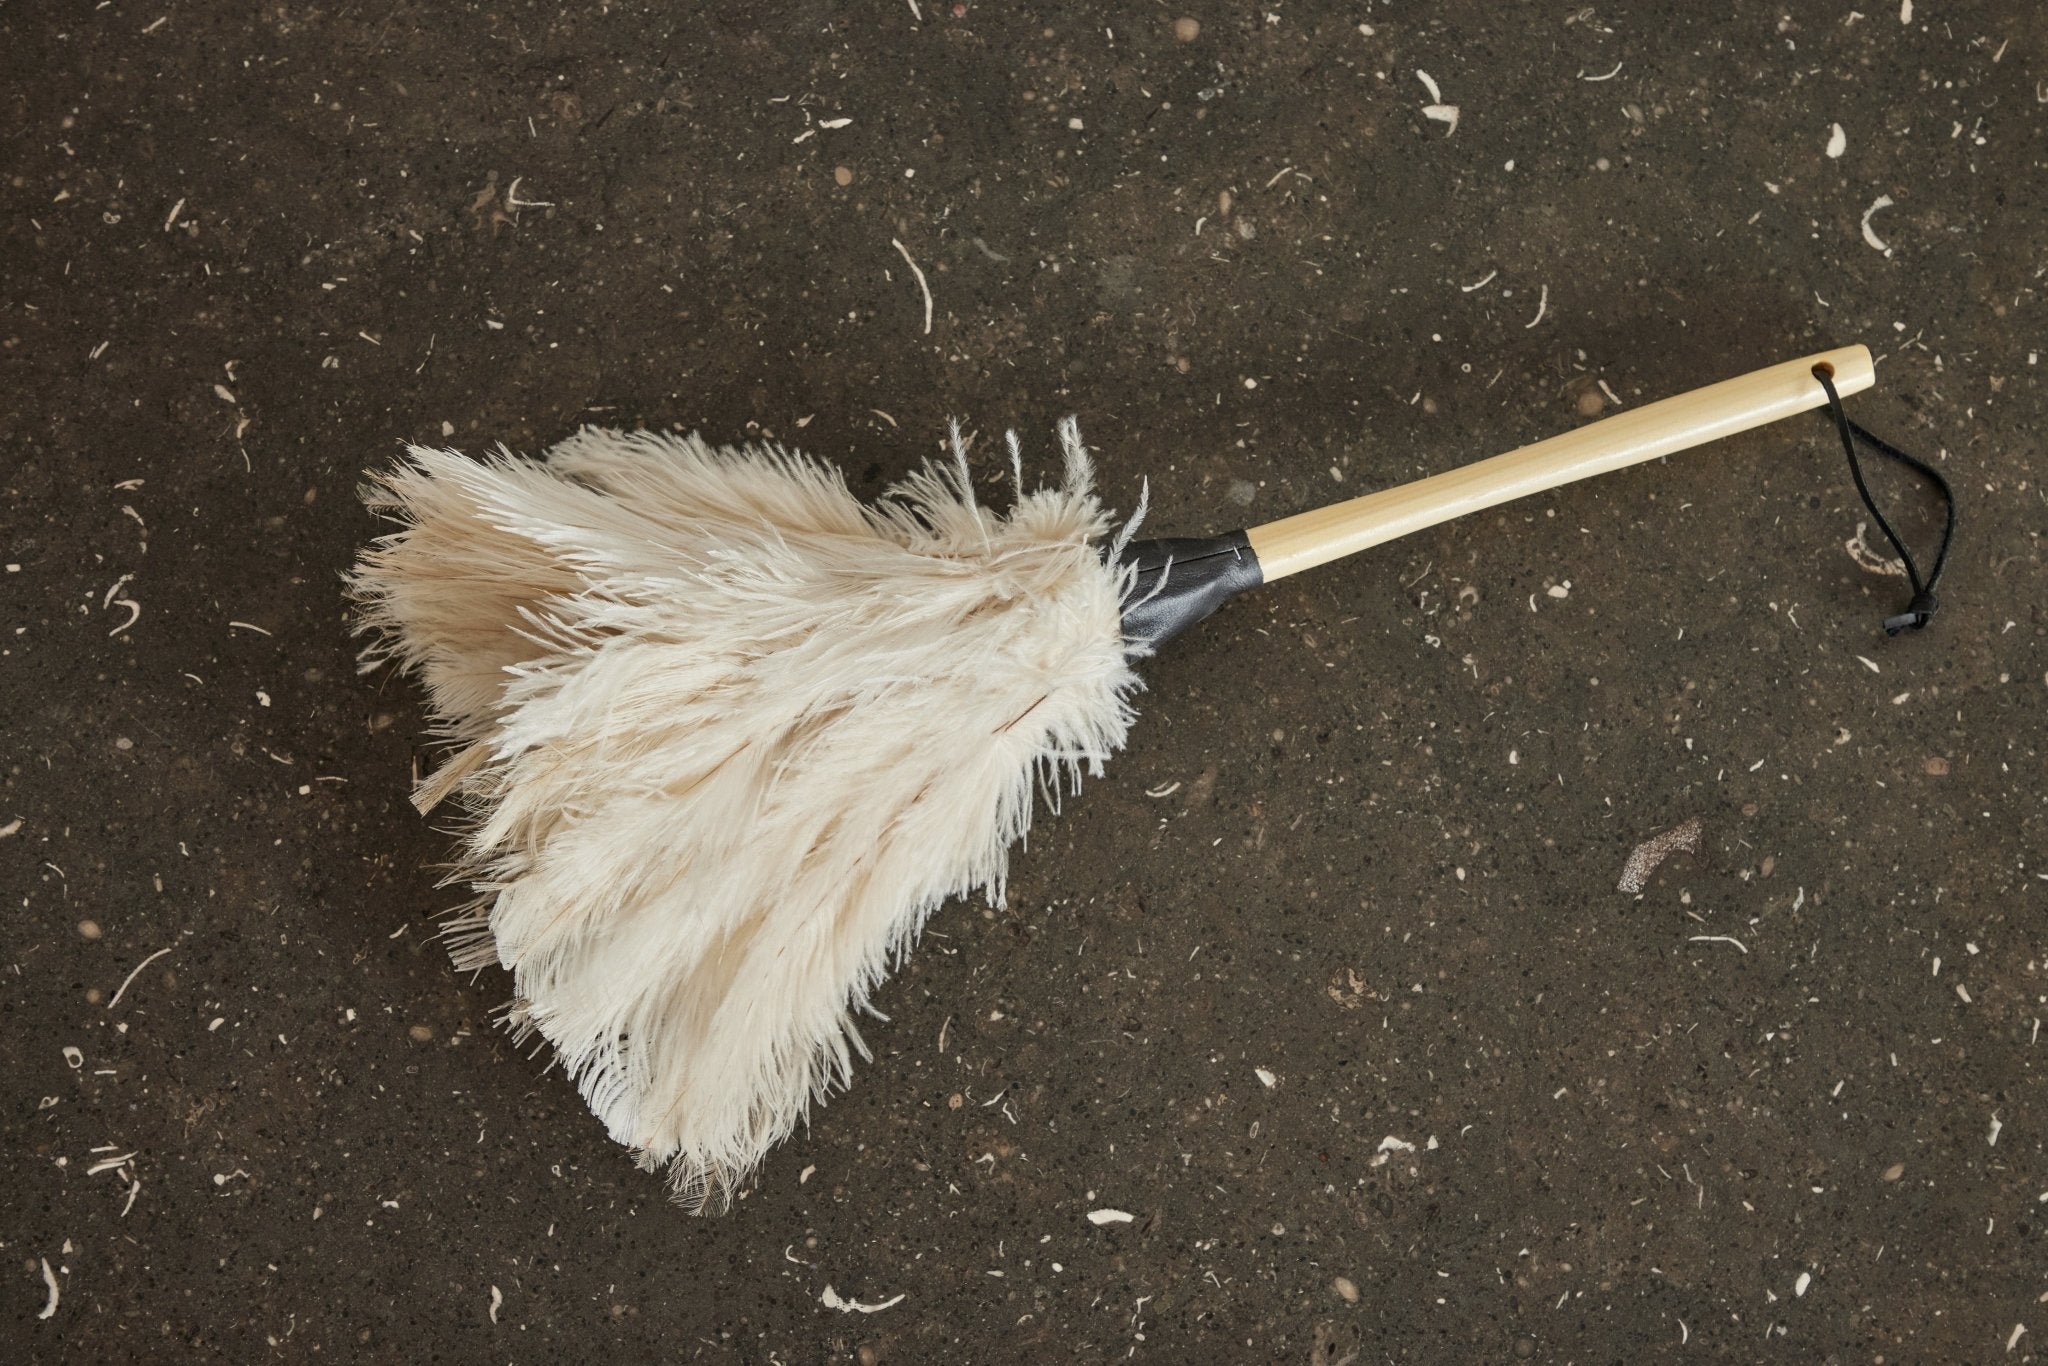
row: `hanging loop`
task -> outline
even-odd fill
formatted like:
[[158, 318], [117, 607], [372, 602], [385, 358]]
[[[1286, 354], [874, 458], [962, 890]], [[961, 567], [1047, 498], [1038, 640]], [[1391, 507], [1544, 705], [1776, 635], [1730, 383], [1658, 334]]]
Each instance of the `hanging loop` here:
[[[1869, 432], [1848, 417], [1827, 366], [1816, 365], [1813, 372], [1827, 394], [1830, 413], [1836, 425], [1859, 496], [1903, 564], [1913, 594], [1905, 612], [1884, 619], [1886, 635], [1896, 635], [1905, 630], [1922, 628], [1930, 623], [1940, 603], [1934, 590], [1944, 570], [1957, 525], [1956, 501], [1949, 482], [1938, 469]], [[1855, 443], [1859, 439], [1876, 451], [1926, 477], [1940, 491], [1946, 510], [1946, 521], [1938, 549], [1928, 574], [1924, 578], [1903, 540], [1878, 507], [1865, 480]]]

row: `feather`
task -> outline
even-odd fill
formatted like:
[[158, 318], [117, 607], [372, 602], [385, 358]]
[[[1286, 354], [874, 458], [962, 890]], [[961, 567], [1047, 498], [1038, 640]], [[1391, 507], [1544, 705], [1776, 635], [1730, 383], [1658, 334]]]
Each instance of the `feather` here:
[[447, 930], [458, 967], [505, 966], [514, 978], [509, 1024], [546, 1041], [611, 1135], [669, 1173], [681, 1201], [720, 1207], [815, 1103], [844, 1087], [865, 1047], [852, 1021], [942, 901], [976, 891], [1001, 904], [1010, 846], [1027, 832], [1039, 783], [1057, 795], [1124, 743], [1137, 682], [1119, 625], [1132, 575], [1101, 555], [1109, 528], [1077, 430], [1062, 425], [1065, 487], [1021, 494], [1006, 515], [975, 503], [957, 431], [950, 465], [925, 465], [870, 507], [828, 466], [778, 447], [712, 448], [697, 438], [584, 429], [535, 462], [416, 448], [368, 487], [366, 500], [402, 525], [364, 553], [350, 580], [370, 643], [365, 667], [391, 661], [419, 675], [453, 757], [420, 785], [421, 808], [453, 794], [469, 813], [456, 875], [476, 896]]

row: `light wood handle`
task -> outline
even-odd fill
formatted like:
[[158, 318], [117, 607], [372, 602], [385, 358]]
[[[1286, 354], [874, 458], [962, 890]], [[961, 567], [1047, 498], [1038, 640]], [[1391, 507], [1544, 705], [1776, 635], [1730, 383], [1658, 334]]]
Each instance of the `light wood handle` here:
[[1816, 366], [1830, 366], [1836, 391], [1845, 396], [1870, 388], [1874, 381], [1873, 361], [1866, 347], [1857, 345], [1819, 353], [1649, 404], [1503, 455], [1397, 487], [1278, 520], [1247, 531], [1265, 581], [1270, 582], [1472, 512], [1700, 445], [1823, 406], [1827, 395], [1813, 374]]

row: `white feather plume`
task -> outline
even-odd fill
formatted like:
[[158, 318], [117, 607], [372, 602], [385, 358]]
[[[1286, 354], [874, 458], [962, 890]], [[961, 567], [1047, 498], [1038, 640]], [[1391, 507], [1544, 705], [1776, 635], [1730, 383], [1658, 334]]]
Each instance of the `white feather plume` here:
[[471, 813], [458, 873], [478, 897], [449, 928], [458, 967], [501, 963], [515, 975], [511, 1023], [545, 1038], [613, 1137], [669, 1171], [681, 1200], [721, 1205], [815, 1101], [846, 1085], [862, 1042], [852, 1019], [940, 902], [975, 890], [1001, 902], [1009, 847], [1029, 829], [1035, 787], [1078, 782], [1124, 743], [1136, 684], [1119, 625], [1129, 579], [1101, 554], [1108, 526], [1077, 429], [1064, 423], [1065, 487], [1020, 494], [1006, 516], [976, 504], [956, 432], [957, 469], [927, 466], [866, 507], [832, 468], [776, 447], [712, 448], [698, 439], [585, 429], [536, 462], [416, 448], [365, 495], [404, 526], [366, 551], [351, 580], [373, 642], [365, 667], [391, 659], [421, 675], [455, 755], [415, 795], [423, 810], [453, 792]]

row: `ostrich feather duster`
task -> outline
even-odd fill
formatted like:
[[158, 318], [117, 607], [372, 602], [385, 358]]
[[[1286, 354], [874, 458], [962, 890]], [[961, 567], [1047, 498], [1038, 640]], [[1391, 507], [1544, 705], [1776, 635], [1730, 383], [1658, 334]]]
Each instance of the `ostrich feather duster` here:
[[514, 977], [508, 1024], [545, 1040], [612, 1137], [669, 1171], [679, 1200], [720, 1206], [816, 1102], [848, 1084], [855, 1055], [868, 1056], [854, 1019], [942, 901], [975, 891], [1001, 902], [1009, 849], [1030, 828], [1036, 788], [1056, 795], [1124, 743], [1136, 679], [1119, 621], [1131, 577], [1101, 545], [1110, 531], [1077, 430], [1063, 423], [1064, 486], [1019, 495], [1006, 515], [977, 504], [957, 430], [953, 466], [928, 465], [865, 506], [831, 467], [776, 447], [713, 448], [697, 438], [584, 429], [537, 461], [415, 448], [364, 495], [402, 525], [364, 553], [349, 582], [372, 638], [364, 668], [392, 661], [418, 675], [453, 754], [414, 796], [423, 811], [452, 796], [467, 810], [456, 874], [475, 894], [447, 929], [458, 968], [503, 965]]

